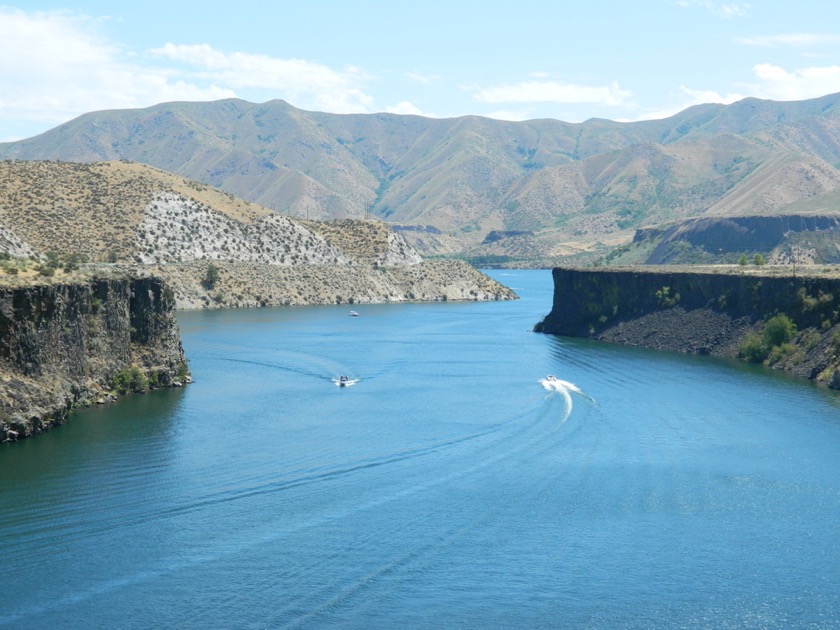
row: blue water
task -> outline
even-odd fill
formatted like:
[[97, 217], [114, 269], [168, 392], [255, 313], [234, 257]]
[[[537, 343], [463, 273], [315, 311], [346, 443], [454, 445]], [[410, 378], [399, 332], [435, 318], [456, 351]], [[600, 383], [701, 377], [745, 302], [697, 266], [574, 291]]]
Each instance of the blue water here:
[[[840, 395], [760, 368], [703, 357], [690, 357], [535, 334], [528, 331], [550, 309], [552, 285], [549, 271], [492, 272], [522, 296], [519, 302], [356, 306], [361, 316], [350, 318], [346, 306], [181, 313], [179, 319], [195, 382], [190, 387], [138, 396], [76, 414], [66, 425], [36, 438], [0, 447], [0, 628], [840, 628]], [[548, 390], [539, 382], [549, 371], [571, 386]], [[361, 381], [341, 389], [331, 381], [343, 373]]]

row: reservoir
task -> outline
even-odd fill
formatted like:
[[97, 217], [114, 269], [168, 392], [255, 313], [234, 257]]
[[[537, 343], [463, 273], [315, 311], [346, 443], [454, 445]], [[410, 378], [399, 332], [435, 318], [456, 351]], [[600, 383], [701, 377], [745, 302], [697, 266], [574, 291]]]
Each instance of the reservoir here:
[[[178, 320], [195, 383], [183, 388], [127, 397], [111, 405], [83, 410], [49, 433], [0, 447], [0, 628], [840, 628], [840, 393], [742, 362], [658, 352], [531, 333], [529, 329], [552, 309], [552, 273], [534, 270], [489, 272], [521, 296], [515, 302], [367, 305], [180, 312]], [[339, 388], [334, 381], [343, 375], [358, 382]]]

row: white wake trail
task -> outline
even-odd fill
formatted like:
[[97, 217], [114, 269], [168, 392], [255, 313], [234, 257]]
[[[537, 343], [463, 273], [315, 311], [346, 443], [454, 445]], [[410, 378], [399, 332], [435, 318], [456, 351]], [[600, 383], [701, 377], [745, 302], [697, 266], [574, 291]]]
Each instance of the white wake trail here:
[[571, 414], [573, 407], [573, 402], [571, 392], [583, 396], [594, 403], [594, 399], [581, 390], [578, 386], [570, 382], [551, 376], [539, 380], [539, 382], [550, 394], [556, 392], [563, 397], [565, 404], [565, 411], [564, 416], [561, 422], [565, 422]]

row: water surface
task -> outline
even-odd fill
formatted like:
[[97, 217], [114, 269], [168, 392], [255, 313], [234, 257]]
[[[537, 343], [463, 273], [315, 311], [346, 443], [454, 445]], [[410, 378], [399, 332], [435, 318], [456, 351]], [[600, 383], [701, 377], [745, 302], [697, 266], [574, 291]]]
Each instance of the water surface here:
[[[522, 296], [519, 302], [354, 306], [360, 317], [349, 317], [346, 306], [181, 313], [179, 319], [195, 383], [184, 389], [156, 392], [76, 414], [66, 425], [37, 438], [0, 446], [0, 626], [17, 628], [162, 627], [195, 628], [525, 628], [745, 628], [840, 628], [840, 399], [837, 393], [755, 367], [703, 357], [691, 357], [534, 334], [528, 331], [552, 307], [550, 271], [492, 272]], [[539, 382], [549, 372], [582, 390], [547, 389]], [[342, 374], [361, 379], [353, 387], [339, 388], [331, 380]]]

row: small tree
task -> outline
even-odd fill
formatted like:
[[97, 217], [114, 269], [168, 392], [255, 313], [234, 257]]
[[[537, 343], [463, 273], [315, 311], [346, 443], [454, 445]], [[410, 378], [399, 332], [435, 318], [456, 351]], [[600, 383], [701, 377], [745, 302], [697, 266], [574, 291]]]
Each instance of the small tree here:
[[205, 288], [209, 290], [215, 287], [216, 284], [219, 279], [220, 273], [219, 269], [214, 263], [210, 263], [206, 269], [205, 276], [202, 283]]
[[758, 266], [762, 266], [766, 264], [766, 260], [762, 254], [758, 253], [757, 252], [754, 256], [753, 261], [754, 265]]
[[745, 253], [742, 253], [739, 258], [737, 263], [741, 266], [746, 266], [748, 263], [748, 259]]

